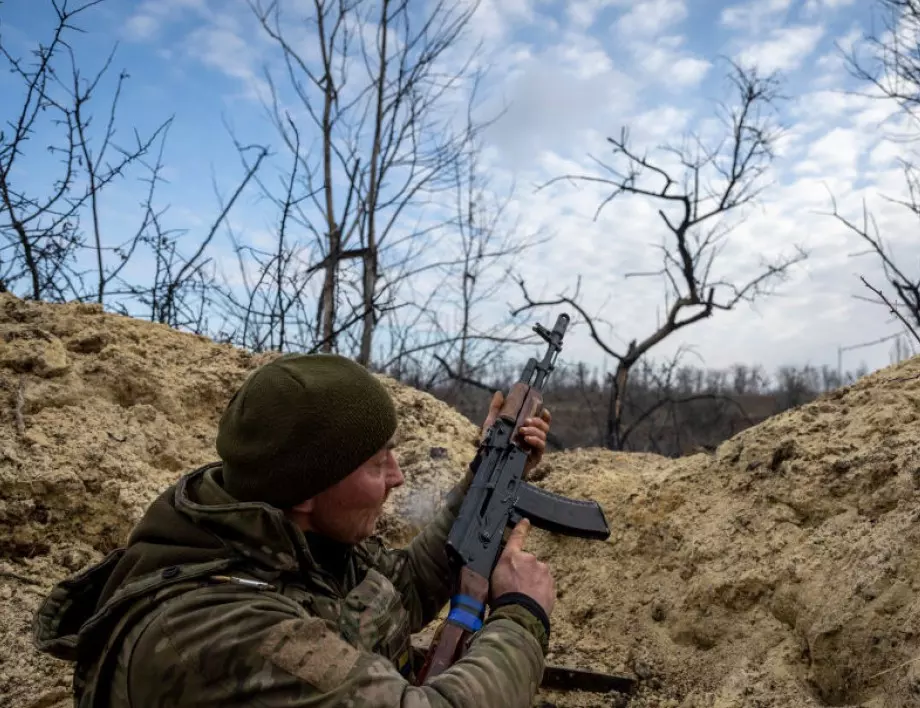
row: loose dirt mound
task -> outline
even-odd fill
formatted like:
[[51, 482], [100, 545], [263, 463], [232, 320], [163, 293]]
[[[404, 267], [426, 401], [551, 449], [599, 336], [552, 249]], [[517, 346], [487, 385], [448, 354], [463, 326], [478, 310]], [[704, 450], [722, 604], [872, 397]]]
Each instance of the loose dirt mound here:
[[[914, 360], [741, 433], [713, 454], [678, 459], [590, 450], [547, 455], [542, 485], [559, 493], [601, 501], [613, 533], [606, 544], [533, 534], [532, 549], [554, 567], [559, 593], [551, 643], [553, 663], [632, 673], [642, 680], [632, 706], [735, 707], [858, 705], [869, 707], [920, 705], [920, 654], [920, 562], [918, 485], [920, 481], [920, 360]], [[250, 370], [268, 359], [148, 323], [102, 313], [96, 306], [30, 304], [0, 294], [0, 383], [6, 394], [0, 418], [0, 707], [68, 705], [69, 667], [32, 652], [29, 633], [32, 612], [52, 582], [81, 568], [121, 541], [151, 499], [186, 470], [213, 459], [215, 423], [227, 399]], [[398, 452], [409, 482], [392, 500], [382, 530], [395, 543], [404, 542], [427, 517], [473, 454], [478, 427], [435, 399], [385, 380], [397, 401], [401, 420]], [[561, 706], [614, 705], [610, 696], [545, 693], [539, 699]]]
[[[104, 313], [97, 306], [30, 303], [0, 293], [0, 387], [5, 393], [0, 409], [0, 629], [0, 706], [49, 706], [66, 693], [70, 678], [66, 665], [33, 652], [30, 637], [31, 614], [51, 583], [77, 570], [121, 543], [151, 500], [183, 472], [215, 459], [214, 439], [217, 421], [228, 399], [250, 371], [277, 355], [254, 355], [158, 325]], [[395, 401], [399, 413], [398, 453], [410, 483], [392, 495], [382, 530], [395, 542], [405, 541], [440, 502], [443, 491], [460, 475], [474, 452], [479, 428], [441, 402], [383, 378]]]
[[608, 543], [591, 545], [542, 535], [536, 552], [553, 560], [560, 594], [555, 637], [560, 654], [589, 665], [630, 670], [660, 683], [674, 701], [660, 705], [701, 706], [920, 706], [920, 504], [917, 499], [920, 482], [920, 359], [914, 359], [748, 430], [721, 445], [714, 456], [698, 455], [678, 460], [590, 451], [553, 455], [544, 485], [560, 493], [588, 495], [602, 502], [614, 531]]

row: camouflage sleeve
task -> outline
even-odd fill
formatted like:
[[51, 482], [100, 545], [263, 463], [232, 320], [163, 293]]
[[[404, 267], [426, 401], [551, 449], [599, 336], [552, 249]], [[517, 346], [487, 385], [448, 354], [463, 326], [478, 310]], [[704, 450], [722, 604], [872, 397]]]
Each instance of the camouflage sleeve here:
[[197, 705], [203, 708], [250, 705], [266, 708], [329, 708], [346, 705], [356, 708], [478, 708], [496, 707], [523, 708], [530, 706], [543, 672], [542, 626], [523, 609], [511, 606], [494, 612], [475, 637], [466, 656], [424, 687], [412, 686], [384, 657], [354, 648], [322, 619], [310, 616], [295, 602], [273, 595], [235, 590], [223, 592], [189, 593], [163, 609], [138, 640], [130, 660], [130, 699], [133, 706]]
[[435, 618], [450, 598], [451, 589], [450, 582], [451, 575], [446, 550], [446, 541], [451, 528], [458, 515], [464, 497], [472, 482], [473, 475], [469, 467], [463, 478], [449, 492], [444, 503], [435, 516], [410, 543], [407, 549], [395, 553], [405, 557], [405, 562], [392, 563], [390, 574], [382, 570], [402, 593], [409, 611], [413, 632], [419, 631]]

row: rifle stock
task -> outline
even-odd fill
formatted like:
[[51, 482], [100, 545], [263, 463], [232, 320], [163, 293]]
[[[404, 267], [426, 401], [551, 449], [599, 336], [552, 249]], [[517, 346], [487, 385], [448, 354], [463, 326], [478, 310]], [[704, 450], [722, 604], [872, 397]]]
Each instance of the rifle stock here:
[[460, 574], [459, 589], [452, 602], [452, 609], [447, 618], [438, 629], [432, 641], [425, 661], [416, 679], [420, 685], [443, 672], [463, 655], [468, 640], [481, 624], [477, 606], [468, 600], [473, 601], [484, 608], [488, 596], [489, 586], [488, 579], [467, 568], [462, 568]]

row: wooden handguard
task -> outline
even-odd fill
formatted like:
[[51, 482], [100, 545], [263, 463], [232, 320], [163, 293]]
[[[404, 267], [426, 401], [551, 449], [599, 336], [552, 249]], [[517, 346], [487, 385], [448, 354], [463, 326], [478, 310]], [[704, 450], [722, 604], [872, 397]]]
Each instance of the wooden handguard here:
[[448, 668], [465, 653], [467, 643], [470, 637], [481, 625], [489, 590], [489, 580], [464, 567], [460, 572], [459, 589], [452, 599], [450, 612], [435, 634], [423, 665], [417, 677], [417, 684], [422, 685]]
[[519, 437], [519, 429], [526, 419], [539, 416], [543, 408], [543, 401], [542, 392], [522, 382], [517, 382], [511, 388], [499, 413], [499, 417], [510, 423], [513, 423], [513, 433], [510, 440], [528, 452], [530, 447]]

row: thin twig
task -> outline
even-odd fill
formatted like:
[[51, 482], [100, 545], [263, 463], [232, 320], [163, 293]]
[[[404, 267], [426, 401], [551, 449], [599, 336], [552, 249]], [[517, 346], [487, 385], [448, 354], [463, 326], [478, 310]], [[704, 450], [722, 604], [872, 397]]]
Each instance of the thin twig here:
[[920, 660], [920, 655], [913, 658], [895, 666], [872, 675], [868, 677], [867, 681], [870, 681], [876, 678], [887, 674], [915, 663]]
[[920, 343], [920, 336], [905, 317], [900, 312], [892, 302], [879, 290], [869, 284], [865, 277], [859, 276], [864, 285], [880, 298], [885, 305], [889, 308], [890, 312], [898, 318], [911, 333], [916, 340]]
[[38, 587], [43, 587], [46, 583], [43, 581], [39, 580], [11, 571], [3, 569], [0, 569], [0, 578], [6, 578], [15, 580]]

